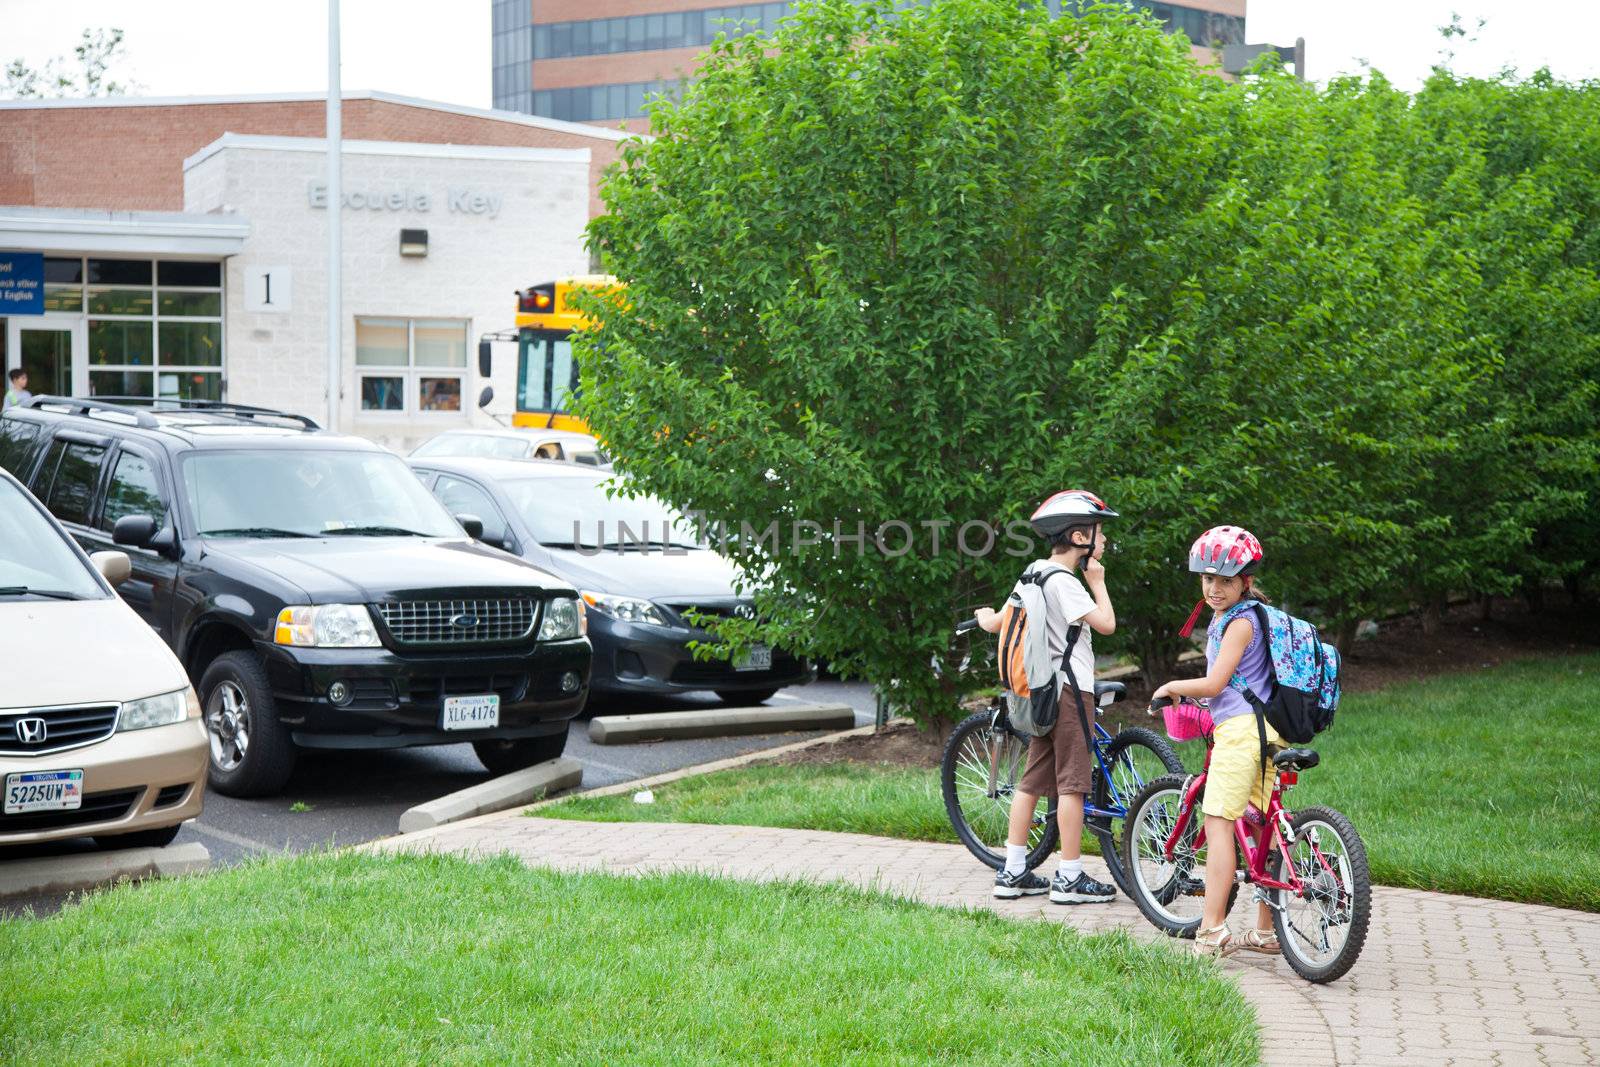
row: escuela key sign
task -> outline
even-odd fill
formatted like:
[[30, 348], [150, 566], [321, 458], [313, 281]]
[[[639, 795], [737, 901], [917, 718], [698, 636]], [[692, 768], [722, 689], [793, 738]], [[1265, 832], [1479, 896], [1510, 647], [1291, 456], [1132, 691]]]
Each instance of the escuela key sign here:
[[0, 253], [0, 316], [21, 315], [44, 315], [43, 269], [43, 255], [39, 253]]

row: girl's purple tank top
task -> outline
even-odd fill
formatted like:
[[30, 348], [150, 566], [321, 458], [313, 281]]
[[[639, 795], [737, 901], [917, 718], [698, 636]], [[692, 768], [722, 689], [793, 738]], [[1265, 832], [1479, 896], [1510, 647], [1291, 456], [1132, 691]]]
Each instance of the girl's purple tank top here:
[[[1252, 632], [1252, 637], [1239, 663], [1238, 670], [1256, 696], [1265, 701], [1272, 697], [1274, 682], [1256, 613], [1252, 610], [1235, 616], [1248, 622]], [[1252, 707], [1240, 691], [1230, 685], [1209, 702], [1214, 725], [1238, 715], [1253, 713]], [[1222, 635], [1218, 630], [1218, 618], [1214, 617], [1208, 627], [1207, 654], [1208, 671], [1214, 663], [1219, 650]]]

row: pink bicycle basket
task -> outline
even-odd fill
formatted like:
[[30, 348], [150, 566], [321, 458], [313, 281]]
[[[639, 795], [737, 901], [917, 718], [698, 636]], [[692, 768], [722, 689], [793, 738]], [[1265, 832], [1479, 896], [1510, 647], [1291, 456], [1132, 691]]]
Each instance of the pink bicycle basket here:
[[1210, 711], [1190, 701], [1168, 705], [1163, 711], [1166, 732], [1173, 741], [1184, 742], [1210, 736], [1213, 728], [1213, 721]]

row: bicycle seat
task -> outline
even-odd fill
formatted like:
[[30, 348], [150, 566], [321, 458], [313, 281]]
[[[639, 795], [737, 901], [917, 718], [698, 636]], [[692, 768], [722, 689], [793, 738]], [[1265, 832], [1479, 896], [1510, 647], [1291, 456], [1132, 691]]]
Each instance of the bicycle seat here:
[[1313, 768], [1320, 762], [1319, 754], [1314, 750], [1306, 748], [1290, 748], [1279, 752], [1273, 757], [1273, 764], [1281, 770], [1289, 770], [1298, 771]]
[[1103, 707], [1116, 702], [1125, 695], [1126, 687], [1125, 683], [1117, 681], [1096, 681], [1094, 685], [1095, 702], [1097, 707]]

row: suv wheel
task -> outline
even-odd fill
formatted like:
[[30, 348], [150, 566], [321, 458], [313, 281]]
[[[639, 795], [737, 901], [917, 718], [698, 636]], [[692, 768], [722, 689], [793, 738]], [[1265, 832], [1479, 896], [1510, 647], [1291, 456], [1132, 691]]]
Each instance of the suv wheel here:
[[200, 691], [210, 754], [208, 779], [210, 786], [222, 794], [239, 797], [277, 794], [287, 780], [295, 763], [295, 747], [277, 716], [275, 703], [258, 660], [251, 652], [235, 651], [218, 656], [208, 667], [201, 680]]
[[503, 775], [546, 761], [556, 759], [564, 752], [568, 732], [564, 730], [552, 736], [523, 739], [486, 740], [473, 742], [474, 751], [480, 761], [492, 774]]
[[114, 849], [138, 847], [164, 847], [172, 842], [181, 828], [181, 823], [166, 827], [114, 835], [95, 835], [94, 840], [101, 849]]

